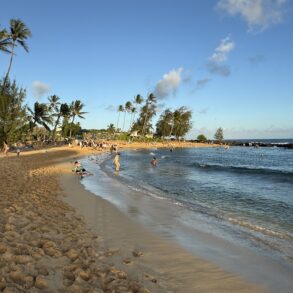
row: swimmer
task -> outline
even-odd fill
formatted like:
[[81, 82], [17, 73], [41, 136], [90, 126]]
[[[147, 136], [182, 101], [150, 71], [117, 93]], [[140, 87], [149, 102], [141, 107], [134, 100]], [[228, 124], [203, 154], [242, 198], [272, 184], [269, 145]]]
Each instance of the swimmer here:
[[157, 161], [156, 157], [153, 157], [152, 161], [151, 162], [152, 165], [156, 167], [157, 165]]

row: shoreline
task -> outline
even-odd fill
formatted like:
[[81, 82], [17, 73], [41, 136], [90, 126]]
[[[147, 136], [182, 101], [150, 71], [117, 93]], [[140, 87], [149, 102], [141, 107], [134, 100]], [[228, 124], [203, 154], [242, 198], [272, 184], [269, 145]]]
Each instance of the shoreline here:
[[[195, 257], [173, 244], [166, 241], [140, 225], [131, 221], [110, 203], [86, 191], [81, 185], [77, 176], [72, 175], [70, 161], [95, 153], [102, 153], [89, 150], [81, 150], [66, 148], [56, 148], [48, 150], [40, 150], [24, 154], [19, 158], [13, 157], [1, 158], [0, 163], [5, 176], [2, 186], [2, 194], [0, 224], [1, 228], [0, 253], [0, 288], [8, 292], [22, 288], [56, 292], [61, 289], [65, 292], [74, 292], [87, 288], [100, 288], [102, 282], [105, 291], [121, 286], [135, 292], [184, 292], [192, 292], [196, 291], [201, 292], [262, 292], [263, 288], [246, 282], [214, 265]], [[60, 197], [66, 193], [67, 197]]]
[[[132, 275], [134, 272], [140, 283], [147, 285], [150, 279], [144, 275], [157, 276], [154, 281], [162, 286], [167, 292], [194, 292], [195, 289], [201, 292], [262, 292], [265, 290], [259, 285], [254, 285], [248, 282], [244, 281], [236, 275], [224, 271], [219, 266], [212, 264], [208, 261], [201, 259], [170, 241], [164, 239], [156, 233], [151, 231], [144, 225], [140, 223], [136, 223], [111, 203], [101, 197], [86, 190], [79, 180], [74, 180], [69, 176], [63, 176], [61, 183], [66, 194], [72, 196], [63, 199], [74, 207], [85, 219], [86, 223], [98, 234], [103, 236], [104, 243], [111, 250], [120, 251], [113, 259], [114, 264], [121, 269], [124, 269]], [[143, 256], [139, 258], [133, 257], [129, 251], [129, 249], [133, 251], [137, 250], [142, 251]], [[123, 260], [131, 261], [130, 265], [125, 266]], [[159, 292], [158, 288], [153, 292]]]

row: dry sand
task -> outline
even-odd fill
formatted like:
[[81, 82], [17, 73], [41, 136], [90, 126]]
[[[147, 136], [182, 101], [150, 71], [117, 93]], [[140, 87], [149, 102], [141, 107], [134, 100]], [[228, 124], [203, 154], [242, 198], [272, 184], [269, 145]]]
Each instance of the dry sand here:
[[[216, 266], [197, 258], [180, 248], [163, 240], [140, 225], [132, 222], [116, 208], [106, 201], [84, 190], [80, 184], [78, 177], [71, 172], [72, 161], [81, 156], [94, 153], [92, 150], [62, 147], [53, 149], [36, 151], [23, 154], [18, 158], [13, 154], [0, 158], [1, 177], [0, 194], [0, 290], [6, 293], [13, 292], [156, 292], [261, 292], [259, 288], [223, 271]], [[136, 149], [142, 145], [131, 145]]]

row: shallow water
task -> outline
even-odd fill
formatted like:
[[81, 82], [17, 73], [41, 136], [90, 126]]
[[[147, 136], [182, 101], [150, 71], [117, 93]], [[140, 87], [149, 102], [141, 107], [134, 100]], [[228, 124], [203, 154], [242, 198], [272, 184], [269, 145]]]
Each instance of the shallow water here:
[[[118, 175], [114, 172], [111, 159], [100, 157], [98, 163], [94, 157], [83, 162], [95, 175], [82, 180], [87, 189], [108, 199], [131, 217], [143, 223], [163, 236], [180, 244], [191, 251], [219, 264], [229, 270], [243, 275], [247, 278], [256, 281], [270, 278], [271, 282], [267, 285], [276, 292], [286, 292], [291, 283], [293, 251], [292, 252], [293, 228], [293, 150], [278, 148], [252, 148], [234, 147], [227, 150], [216, 148], [177, 149], [172, 152], [167, 149], [122, 152], [121, 157], [121, 170]], [[151, 166], [150, 161], [155, 155], [159, 162], [156, 168]], [[259, 272], [259, 265], [264, 270]]]

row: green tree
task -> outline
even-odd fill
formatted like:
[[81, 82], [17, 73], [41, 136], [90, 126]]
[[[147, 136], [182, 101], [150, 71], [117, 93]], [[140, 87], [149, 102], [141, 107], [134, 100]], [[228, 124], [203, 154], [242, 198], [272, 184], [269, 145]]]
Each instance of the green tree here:
[[[71, 115], [72, 119], [72, 125], [74, 125], [74, 121], [76, 117], [84, 119], [84, 116], [82, 116], [88, 112], [83, 112], [82, 110], [84, 106], [84, 104], [79, 100], [75, 100], [75, 101], [71, 103], [70, 108]], [[72, 133], [70, 130], [70, 138], [72, 137]]]
[[11, 53], [10, 49], [12, 44], [10, 39], [9, 38], [8, 34], [6, 29], [2, 29], [1, 31], [0, 29], [0, 51], [7, 53]]
[[133, 107], [131, 111], [132, 117], [131, 121], [130, 130], [130, 132], [132, 128], [135, 120], [136, 113], [137, 113], [139, 108], [143, 101], [143, 97], [139, 94], [138, 94], [134, 97], [133, 104], [137, 106], [135, 107]]
[[54, 127], [52, 137], [53, 135], [53, 139], [55, 139], [56, 130], [60, 122], [60, 119], [62, 116], [64, 120], [70, 116], [70, 108], [67, 103], [62, 103], [59, 108], [58, 111], [55, 115], [57, 116]]
[[204, 134], [200, 134], [197, 136], [197, 140], [200, 142], [206, 142], [207, 140], [206, 136]]
[[26, 92], [24, 89], [17, 86], [16, 81], [10, 82], [8, 79], [4, 87], [4, 81], [0, 81], [0, 145], [1, 146], [4, 140], [11, 142], [18, 140], [22, 136], [25, 125], [27, 123], [26, 114], [26, 109], [24, 104], [24, 100], [26, 96]]
[[29, 113], [28, 117], [31, 123], [32, 128], [34, 128], [37, 124], [43, 126], [47, 131], [51, 132], [49, 125], [51, 125], [53, 121], [52, 122], [52, 117], [50, 114], [48, 105], [44, 103], [35, 102], [34, 104], [34, 108], [32, 109], [28, 107], [28, 109], [27, 107]]
[[48, 110], [53, 114], [57, 112], [58, 112], [59, 107], [60, 103], [60, 99], [57, 95], [53, 95], [48, 98], [49, 104]]
[[147, 99], [144, 111], [145, 115], [144, 116], [144, 121], [142, 131], [142, 135], [149, 132], [150, 128], [152, 128], [152, 126], [150, 124], [152, 117], [156, 115], [156, 96], [152, 93], [151, 92]]
[[81, 135], [82, 131], [82, 129], [79, 122], [77, 123], [72, 123], [69, 122], [69, 118], [66, 117], [63, 121], [63, 123], [61, 129], [61, 133], [63, 137], [70, 137], [70, 135], [74, 136], [79, 135]]
[[124, 121], [123, 126], [123, 131], [124, 129], [125, 123], [125, 119], [126, 113], [131, 113], [132, 107], [133, 107], [131, 102], [129, 101], [128, 100], [125, 104], [124, 110], [125, 109]]
[[131, 112], [131, 119], [130, 123], [129, 132], [131, 131], [134, 121], [135, 115], [137, 112], [136, 108], [134, 107], [132, 107]]
[[115, 132], [115, 127], [113, 123], [112, 123], [108, 125], [107, 128], [107, 132], [111, 134], [114, 134]]
[[11, 42], [11, 53], [10, 60], [7, 72], [4, 81], [4, 87], [8, 79], [11, 67], [15, 53], [15, 47], [18, 46], [22, 47], [27, 53], [29, 51], [28, 47], [26, 43], [26, 40], [32, 35], [31, 32], [23, 22], [19, 19], [11, 19], [10, 22], [10, 31], [8, 34], [8, 38]]
[[173, 132], [172, 134], [176, 136], [177, 140], [180, 137], [182, 137], [187, 134], [190, 129], [192, 128], [192, 124], [191, 120], [192, 116], [192, 111], [188, 110], [186, 107], [182, 106], [174, 111], [173, 115], [174, 123]]
[[172, 133], [174, 124], [173, 113], [171, 110], [172, 109], [166, 109], [161, 115], [156, 125], [156, 134], [163, 137], [170, 136]]
[[222, 143], [222, 142], [224, 138], [223, 130], [220, 126], [220, 128], [218, 128], [214, 136], [214, 137], [218, 142]]

